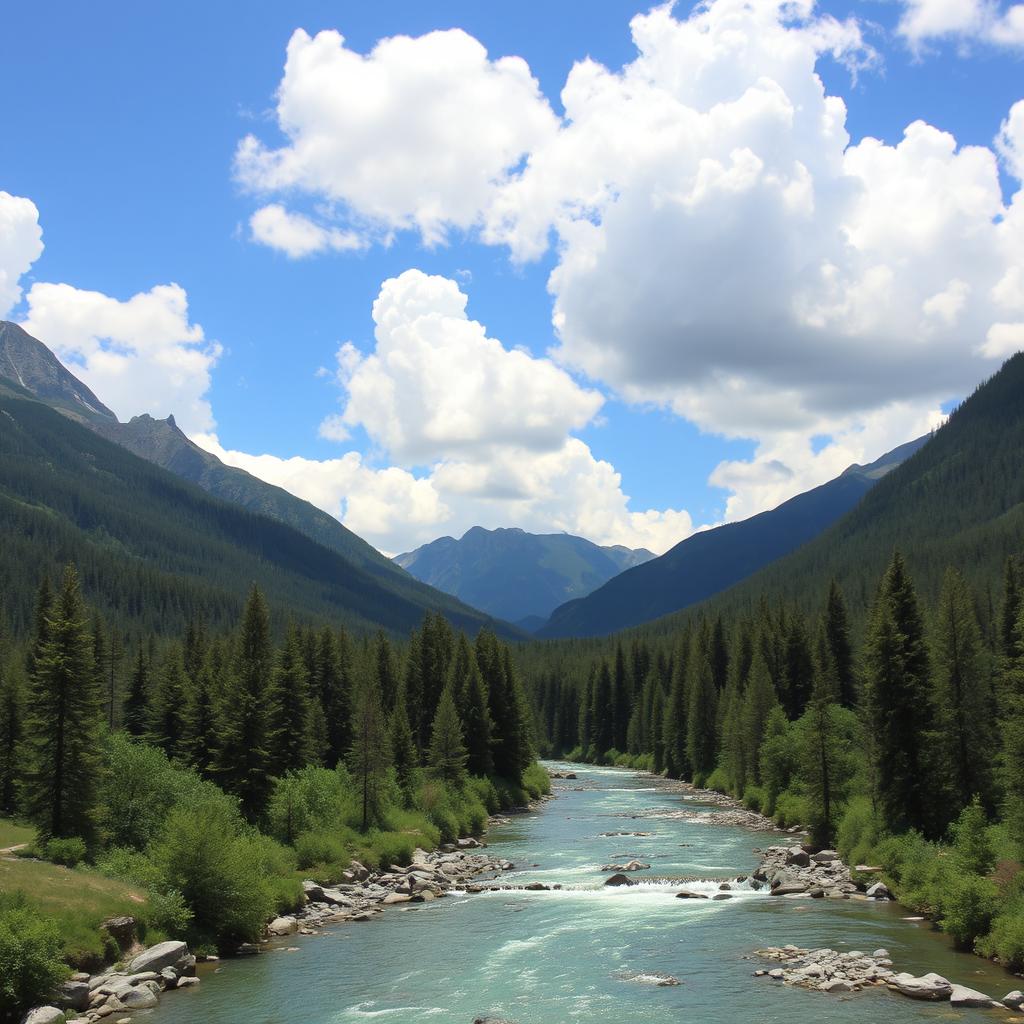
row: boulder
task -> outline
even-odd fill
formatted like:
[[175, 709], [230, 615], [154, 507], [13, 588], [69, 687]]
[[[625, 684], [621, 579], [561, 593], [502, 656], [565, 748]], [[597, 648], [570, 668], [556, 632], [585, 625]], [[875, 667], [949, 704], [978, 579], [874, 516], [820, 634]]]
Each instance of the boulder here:
[[734, 898], [732, 893], [726, 892], [719, 892], [710, 898], [715, 901], [729, 900]]
[[605, 880], [604, 885], [617, 887], [620, 886], [628, 886], [633, 884], [629, 878], [624, 874], [620, 872], [610, 876], [610, 877]]
[[802, 867], [808, 866], [810, 862], [809, 854], [801, 847], [795, 846], [789, 849], [786, 856], [786, 861], [787, 865]]
[[298, 931], [298, 922], [296, 918], [292, 916], [284, 916], [274, 919], [268, 926], [268, 933], [273, 936], [286, 936], [294, 933]]
[[807, 893], [808, 886], [807, 883], [791, 880], [778, 885], [771, 889], [771, 896], [782, 896]]
[[460, 849], [479, 849], [483, 847], [483, 844], [478, 840], [472, 837], [468, 837], [457, 840], [457, 847]]
[[179, 989], [195, 986], [200, 984], [200, 979], [197, 977], [183, 977], [179, 979], [176, 987]]
[[952, 984], [950, 995], [951, 1006], [965, 1008], [988, 1008], [999, 1007], [1001, 1004], [982, 993], [962, 985]]
[[151, 1009], [158, 1004], [158, 999], [155, 993], [147, 985], [141, 985], [123, 994], [120, 998], [124, 1005], [131, 1010]]
[[514, 1022], [504, 1018], [497, 1018], [488, 1016], [486, 1017], [478, 1017], [474, 1018], [473, 1024], [514, 1024]]
[[832, 993], [847, 993], [852, 992], [854, 987], [852, 983], [845, 979], [835, 978], [824, 982], [818, 987], [822, 991]]
[[839, 852], [832, 850], [823, 850], [811, 855], [810, 859], [817, 864], [827, 864], [841, 859]]
[[889, 981], [890, 987], [911, 998], [930, 1001], [949, 1000], [952, 990], [952, 986], [947, 979], [934, 973], [930, 973], [920, 977], [915, 977], [906, 973], [900, 973], [892, 977]]
[[132, 960], [128, 970], [132, 975], [150, 971], [159, 973], [164, 967], [173, 967], [189, 955], [188, 947], [185, 942], [169, 940], [158, 944], [148, 949]]
[[23, 1019], [22, 1024], [64, 1024], [66, 1018], [62, 1010], [53, 1006], [44, 1006], [29, 1010]]
[[393, 892], [383, 899], [383, 904], [388, 905], [392, 905], [410, 902], [412, 898], [411, 896], [405, 893]]
[[58, 1001], [63, 1009], [84, 1010], [88, 1009], [91, 991], [87, 982], [75, 981], [68, 981], [63, 984], [58, 991]]
[[866, 895], [870, 898], [884, 900], [890, 900], [893, 898], [890, 891], [884, 882], [879, 881], [870, 886], [866, 891]]
[[1020, 990], [1013, 990], [1002, 999], [1002, 1004], [1008, 1008], [1014, 1010], [1019, 1010], [1024, 1009], [1024, 993]]
[[704, 894], [684, 890], [676, 893], [676, 898], [683, 899], [708, 899], [709, 897]]
[[118, 916], [107, 919], [100, 926], [108, 932], [122, 951], [127, 950], [133, 945], [137, 937], [137, 920], [132, 916]]

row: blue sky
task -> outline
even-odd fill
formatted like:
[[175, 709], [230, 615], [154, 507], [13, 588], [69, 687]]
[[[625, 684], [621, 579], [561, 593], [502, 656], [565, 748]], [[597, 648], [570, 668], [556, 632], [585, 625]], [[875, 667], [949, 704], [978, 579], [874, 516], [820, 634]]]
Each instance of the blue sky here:
[[[682, 286], [676, 308], [670, 266], [682, 281], [699, 275], [703, 252], [725, 271], [752, 252], [769, 254], [753, 280], [772, 279], [772, 252], [786, 243], [756, 205], [735, 205], [750, 228], [705, 235], [697, 222], [666, 223], [667, 241], [638, 214], [636, 232], [654, 229], [650, 267], [622, 249], [631, 292], [613, 304], [607, 280], [581, 270], [561, 291], [548, 280], [577, 242], [553, 218], [547, 230], [554, 243], [525, 259], [485, 235], [486, 210], [467, 228], [446, 214], [443, 244], [427, 244], [421, 231], [373, 222], [363, 199], [325, 198], [325, 182], [291, 181], [282, 187], [244, 187], [234, 167], [239, 144], [250, 133], [271, 152], [285, 145], [274, 111], [288, 43], [295, 29], [340, 31], [348, 51], [367, 55], [381, 39], [458, 27], [482, 43], [491, 61], [510, 54], [524, 58], [556, 120], [565, 114], [559, 96], [573, 63], [589, 56], [614, 74], [637, 56], [628, 23], [644, 6], [616, 3], [296, 3], [206, 4], [17, 5], [5, 13], [6, 52], [0, 75], [6, 96], [0, 190], [34, 203], [45, 247], [22, 276], [12, 318], [27, 321], [73, 366], [126, 343], [83, 321], [81, 305], [58, 306], [59, 294], [30, 296], [33, 284], [60, 283], [119, 301], [174, 281], [187, 295], [186, 321], [222, 348], [199, 392], [216, 424], [192, 424], [241, 464], [330, 507], [381, 547], [392, 550], [467, 527], [478, 513], [486, 524], [584, 531], [596, 539], [666, 546], [693, 527], [748, 514], [833, 475], [849, 457], [875, 457], [991, 371], [1012, 346], [1021, 311], [973, 305], [983, 287], [969, 279], [968, 313], [923, 356], [905, 331], [903, 361], [888, 358], [893, 345], [831, 296], [828, 314], [802, 314], [807, 360], [761, 316], [689, 316], [695, 301]], [[550, 350], [572, 385], [551, 379], [550, 402], [588, 405], [583, 390], [604, 395], [602, 407], [544, 426], [544, 437], [510, 438], [508, 423], [485, 425], [472, 451], [450, 439], [411, 455], [372, 411], [362, 415], [333, 374], [338, 347], [349, 341], [365, 356], [375, 350], [371, 307], [384, 282], [412, 268], [448, 279], [468, 296], [467, 314], [508, 350], [520, 347], [544, 362]], [[815, 65], [829, 95], [843, 97], [851, 145], [870, 135], [895, 148], [909, 123], [920, 120], [955, 137], [956, 145], [993, 148], [1014, 103], [1024, 98], [1024, 45], [1002, 5], [945, 28], [928, 10], [929, 0], [898, 3], [827, 3], [799, 21], [856, 18], [858, 39], [839, 61], [822, 54]], [[440, 463], [460, 466], [459, 482], [418, 508], [415, 528], [401, 525], [411, 483], [374, 477], [374, 502], [349, 508], [348, 484], [326, 485], [331, 469], [312, 471], [308, 463], [338, 460], [353, 451], [372, 473], [393, 466], [413, 480], [430, 480]], [[358, 251], [326, 251], [299, 258], [254, 240], [249, 217], [271, 203], [317, 221], [323, 230], [365, 232]], [[911, 293], [908, 265], [933, 276], [922, 293], [963, 308], [947, 284], [968, 281], [964, 267], [932, 268], [924, 242], [911, 255], [894, 253], [875, 212], [861, 234], [879, 249], [852, 269], [844, 287], [852, 295], [886, 259], [895, 268], [890, 290]], [[561, 502], [554, 461], [543, 496], [530, 491], [533, 454], [563, 452], [565, 438], [577, 438], [621, 475], [618, 493], [586, 463], [587, 484]], [[127, 398], [104, 395], [101, 369], [84, 375], [123, 417], [137, 410], [167, 414], [159, 373], [140, 374]], [[1019, 184], [1005, 151], [998, 178], [1004, 212], [980, 203], [973, 228], [960, 215], [943, 240], [1004, 221]], [[975, 165], [939, 182], [918, 222], [941, 220], [972, 172], [984, 190], [986, 168]], [[672, 164], [660, 157], [626, 186], [622, 163], [606, 174], [622, 197], [602, 200], [583, 217], [602, 227], [615, 203]], [[911, 173], [936, 157], [909, 154], [898, 169], [882, 163], [862, 171], [869, 190], [888, 174]], [[1018, 228], [985, 287], [1012, 280]], [[817, 143], [798, 130], [785, 166], [807, 165]], [[346, 439], [320, 437], [320, 423], [350, 405]], [[845, 386], [860, 345], [880, 375]], [[744, 370], [767, 359], [778, 368], [791, 361], [801, 389], [791, 393], [782, 372]], [[949, 367], [901, 387], [917, 360]], [[500, 103], [481, 123], [467, 117], [467, 137], [508, 114]], [[770, 166], [766, 137], [751, 127], [751, 152]], [[627, 514], [684, 511], [649, 528]], [[390, 525], [374, 528], [374, 503], [393, 501]], [[629, 304], [649, 290], [657, 299], [633, 322]], [[608, 513], [587, 518], [573, 503], [606, 501]], [[678, 315], [686, 345], [657, 333]], [[551, 326], [556, 299], [569, 317], [563, 338]], [[809, 231], [825, 234], [854, 215], [847, 210]], [[729, 305], [758, 288], [739, 279]], [[751, 410], [763, 399], [787, 415]], [[366, 388], [382, 379], [363, 363]], [[673, 16], [684, 23], [691, 9], [680, 3]], [[838, 337], [833, 364], [821, 356]], [[465, 478], [488, 477], [475, 493]], [[416, 153], [408, 154], [409, 175], [417, 175]], [[804, 88], [794, 70], [789, 95]], [[898, 188], [890, 212], [902, 214]], [[505, 169], [514, 178], [526, 160]]]

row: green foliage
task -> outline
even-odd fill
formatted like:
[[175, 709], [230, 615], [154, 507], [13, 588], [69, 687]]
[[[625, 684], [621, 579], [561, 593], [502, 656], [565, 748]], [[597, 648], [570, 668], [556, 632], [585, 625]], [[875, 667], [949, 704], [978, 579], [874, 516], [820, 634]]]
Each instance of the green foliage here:
[[849, 801], [837, 827], [837, 848], [850, 865], [869, 864], [874, 850], [879, 842], [883, 832], [883, 825], [869, 797], [862, 795], [856, 795]]
[[463, 738], [462, 724], [454, 701], [453, 688], [449, 686], [445, 688], [440, 700], [431, 730], [431, 741], [428, 756], [429, 771], [445, 785], [459, 787], [465, 779], [468, 754]]
[[977, 944], [978, 951], [983, 955], [989, 957], [997, 957], [1007, 969], [1017, 973], [1024, 969], [1024, 905], [1018, 904], [1007, 909], [996, 918], [988, 935], [982, 937]]
[[340, 830], [333, 832], [306, 832], [298, 836], [294, 843], [299, 869], [306, 870], [317, 865], [344, 864], [349, 857], [349, 851], [355, 840], [354, 833], [349, 832], [350, 842], [346, 842], [346, 834]]
[[987, 875], [994, 869], [996, 861], [995, 850], [989, 832], [987, 817], [978, 796], [964, 808], [958, 820], [951, 828], [954, 841], [953, 849], [955, 860], [960, 871], [968, 874]]
[[69, 972], [62, 958], [62, 942], [56, 922], [39, 916], [38, 912], [27, 904], [23, 896], [0, 893], [0, 1018], [14, 1019], [29, 1008], [45, 1002], [52, 990], [66, 978]]
[[355, 801], [351, 778], [343, 767], [333, 771], [311, 765], [307, 766], [275, 780], [267, 815], [270, 833], [281, 842], [294, 843], [304, 833], [329, 830], [354, 817]]
[[973, 949], [978, 938], [988, 933], [999, 906], [999, 895], [996, 885], [988, 879], [972, 874], [946, 873], [937, 892], [933, 896], [938, 920], [943, 930], [950, 934], [957, 946], [964, 949]]
[[47, 860], [73, 869], [86, 858], [87, 850], [85, 841], [81, 837], [52, 838], [44, 844], [44, 855]]

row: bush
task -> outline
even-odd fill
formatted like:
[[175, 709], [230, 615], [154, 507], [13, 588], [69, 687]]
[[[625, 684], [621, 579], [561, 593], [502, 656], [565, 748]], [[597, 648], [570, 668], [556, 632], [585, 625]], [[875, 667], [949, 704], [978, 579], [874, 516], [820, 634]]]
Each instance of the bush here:
[[542, 765], [535, 761], [523, 772], [523, 788], [535, 799], [551, 793], [551, 784], [550, 777]]
[[47, 841], [44, 848], [45, 859], [70, 868], [74, 868], [85, 859], [87, 850], [85, 841], [79, 837], [71, 837], [69, 838], [55, 838]]
[[940, 890], [945, 883], [944, 865], [940, 861], [938, 847], [924, 839], [920, 833], [912, 831], [907, 833], [886, 838], [875, 849], [874, 856], [882, 864], [897, 890], [900, 900], [912, 909], [925, 914], [937, 913]]
[[806, 798], [802, 795], [789, 790], [784, 790], [778, 794], [773, 815], [775, 821], [784, 828], [806, 824], [810, 817], [809, 809]]
[[957, 875], [943, 880], [942, 887], [934, 897], [942, 929], [951, 935], [956, 945], [964, 949], [973, 949], [977, 939], [989, 932], [998, 904], [998, 893], [995, 885], [989, 880], [978, 875]]
[[116, 847], [103, 854], [96, 862], [96, 869], [105, 876], [150, 889], [160, 888], [165, 881], [159, 870], [145, 854], [126, 847]]
[[881, 839], [882, 831], [881, 821], [872, 807], [870, 799], [864, 796], [857, 796], [850, 800], [837, 828], [837, 845], [839, 851], [850, 865], [870, 863], [874, 849]]
[[308, 832], [328, 832], [342, 825], [351, 824], [357, 815], [351, 779], [344, 767], [332, 770], [309, 766], [298, 771], [290, 772], [282, 778], [276, 779], [268, 810], [269, 830], [273, 836], [282, 842], [294, 843], [299, 836]]
[[990, 933], [977, 942], [978, 951], [989, 957], [998, 957], [1001, 963], [1014, 973], [1024, 970], [1024, 906], [1018, 905], [1001, 914], [995, 918]]
[[15, 1018], [29, 1008], [46, 1000], [54, 988], [68, 976], [69, 971], [62, 959], [62, 942], [56, 922], [42, 916], [27, 905], [23, 895], [0, 894], [0, 1018], [7, 1017]]
[[315, 832], [308, 832], [299, 836], [295, 843], [295, 850], [299, 868], [305, 870], [318, 865], [346, 865], [349, 859], [349, 847], [339, 833]]
[[996, 861], [995, 849], [989, 834], [987, 817], [978, 797], [975, 797], [972, 803], [964, 808], [957, 822], [950, 827], [954, 840], [954, 855], [961, 870], [968, 873], [978, 875], [988, 875], [994, 868]]
[[749, 809], [756, 812], [762, 812], [765, 800], [765, 795], [764, 791], [761, 787], [753, 785], [748, 785], [743, 795], [743, 803]]
[[[192, 913], [182, 893], [174, 889], [163, 891], [154, 890], [149, 892], [144, 917], [149, 931], [157, 931], [171, 937], [178, 937], [187, 933], [188, 926], [192, 919]], [[153, 937], [150, 933], [147, 937], [152, 941]]]
[[726, 793], [730, 792], [730, 783], [729, 774], [723, 767], [717, 766], [708, 777], [705, 783], [705, 787], [722, 793]]

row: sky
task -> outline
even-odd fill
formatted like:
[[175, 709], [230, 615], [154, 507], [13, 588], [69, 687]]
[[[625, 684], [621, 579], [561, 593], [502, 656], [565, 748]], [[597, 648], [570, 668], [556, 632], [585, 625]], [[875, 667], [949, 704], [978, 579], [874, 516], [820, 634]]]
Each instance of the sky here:
[[21, 4], [5, 10], [4, 129], [0, 160], [0, 312], [49, 345], [120, 417], [172, 414], [190, 437], [225, 460], [316, 503], [388, 554], [479, 525], [563, 533], [662, 552], [701, 527], [749, 517], [925, 432], [1024, 342], [1024, 6], [991, 0], [714, 1], [649, 8], [635, 3], [247, 3], [181, 3]]

